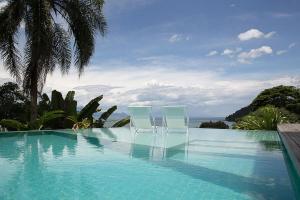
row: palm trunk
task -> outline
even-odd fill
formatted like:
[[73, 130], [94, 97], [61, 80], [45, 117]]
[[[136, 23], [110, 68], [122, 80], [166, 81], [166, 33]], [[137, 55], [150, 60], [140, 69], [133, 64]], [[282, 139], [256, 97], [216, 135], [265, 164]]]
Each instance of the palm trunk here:
[[31, 110], [30, 121], [32, 122], [36, 120], [37, 118], [37, 95], [38, 91], [37, 84], [37, 73], [33, 73], [31, 77], [30, 92], [31, 105], [30, 110]]

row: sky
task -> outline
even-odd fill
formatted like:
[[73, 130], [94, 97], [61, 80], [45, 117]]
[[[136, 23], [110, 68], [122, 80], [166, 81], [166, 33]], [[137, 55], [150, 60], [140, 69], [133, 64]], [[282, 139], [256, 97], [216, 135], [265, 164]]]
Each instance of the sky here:
[[[300, 86], [300, 25], [300, 0], [188, 0], [184, 1], [174, 0], [106, 0], [104, 11], [108, 25], [108, 32], [104, 38], [97, 36], [95, 51], [90, 63], [80, 77], [73, 67], [69, 74], [63, 76], [57, 71], [48, 76], [44, 92], [49, 93], [54, 89], [61, 91], [65, 94], [69, 90], [75, 90], [79, 105], [85, 105], [91, 98], [104, 93], [102, 105], [105, 109], [112, 105], [118, 105], [118, 112], [127, 112], [127, 105], [152, 105], [158, 111], [160, 106], [167, 105], [187, 105], [190, 116], [205, 117], [223, 117], [250, 103], [256, 95], [264, 89], [279, 85], [289, 85]], [[0, 84], [11, 79], [0, 62]]]

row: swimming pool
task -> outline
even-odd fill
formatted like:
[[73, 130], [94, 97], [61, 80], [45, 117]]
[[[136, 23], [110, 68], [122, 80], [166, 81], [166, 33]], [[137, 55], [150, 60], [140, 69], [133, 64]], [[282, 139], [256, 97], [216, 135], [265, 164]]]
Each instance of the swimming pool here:
[[114, 129], [95, 129], [83, 130], [76, 134], [71, 131], [50, 131], [0, 134], [0, 199], [52, 199], [157, 199], [226, 199], [230, 200], [263, 199], [297, 199], [297, 185], [293, 178], [293, 171], [287, 160], [279, 138], [277, 132], [247, 131], [207, 129], [190, 129], [189, 134], [183, 133], [156, 134], [144, 133], [134, 135], [126, 128], [116, 128]]

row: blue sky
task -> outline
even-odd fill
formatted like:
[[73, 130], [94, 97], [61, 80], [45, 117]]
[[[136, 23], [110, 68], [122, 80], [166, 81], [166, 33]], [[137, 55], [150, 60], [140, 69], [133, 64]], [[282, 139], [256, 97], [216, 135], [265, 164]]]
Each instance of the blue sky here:
[[[132, 104], [161, 106], [166, 105], [184, 104], [188, 106], [191, 115], [204, 117], [211, 116], [225, 116], [246, 105], [263, 89], [281, 84], [300, 86], [300, 25], [300, 1], [294, 0], [191, 0], [182, 1], [176, 0], [106, 0], [105, 13], [108, 24], [108, 32], [105, 38], [98, 37], [95, 52], [90, 64], [80, 80], [74, 70], [67, 76], [62, 77], [58, 71], [48, 77], [45, 92], [57, 89], [66, 92], [71, 89], [76, 91], [78, 100], [82, 105], [98, 94], [105, 93], [104, 107], [114, 104], [119, 105], [119, 112], [126, 112], [127, 105]], [[1, 67], [0, 74], [2, 82], [10, 77]]]

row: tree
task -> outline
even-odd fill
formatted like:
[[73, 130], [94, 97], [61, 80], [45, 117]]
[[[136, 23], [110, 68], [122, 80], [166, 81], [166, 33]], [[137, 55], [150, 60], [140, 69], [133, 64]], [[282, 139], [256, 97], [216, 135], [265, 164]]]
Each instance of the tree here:
[[279, 108], [283, 108], [293, 113], [300, 115], [300, 89], [293, 86], [285, 86], [281, 85], [272, 88], [266, 89], [263, 91], [253, 100], [251, 104], [245, 107], [226, 117], [226, 120], [231, 121], [236, 121], [240, 118], [249, 114], [250, 113], [255, 111], [260, 108], [268, 105], [272, 105], [275, 107]]
[[201, 128], [209, 128], [224, 129], [229, 129], [229, 126], [225, 123], [223, 121], [219, 121], [215, 122], [209, 121], [210, 122], [206, 122], [200, 123], [202, 124], [198, 127]]
[[[83, 71], [85, 66], [87, 66], [93, 53], [95, 44], [95, 37], [98, 31], [103, 37], [106, 31], [106, 22], [102, 11], [104, 0], [10, 0], [6, 6], [0, 10], [0, 51], [6, 68], [17, 81], [21, 80], [21, 74], [23, 74], [23, 86], [26, 92], [30, 95], [31, 109], [31, 121], [37, 120], [37, 105], [38, 91], [40, 93], [46, 80], [47, 74], [53, 72], [58, 66], [63, 74], [69, 71], [72, 59], [72, 51], [75, 56], [75, 64], [80, 75]], [[23, 22], [24, 22], [26, 40], [24, 54], [24, 62], [21, 61], [21, 55], [17, 47], [17, 36], [20, 30]], [[74, 52], [71, 48], [71, 41], [74, 41]]]
[[7, 118], [18, 120], [24, 122], [27, 120], [28, 116], [27, 116], [29, 108], [29, 101], [23, 93], [19, 88], [19, 87], [16, 83], [8, 82], [0, 86], [0, 120], [3, 119], [9, 119]]

